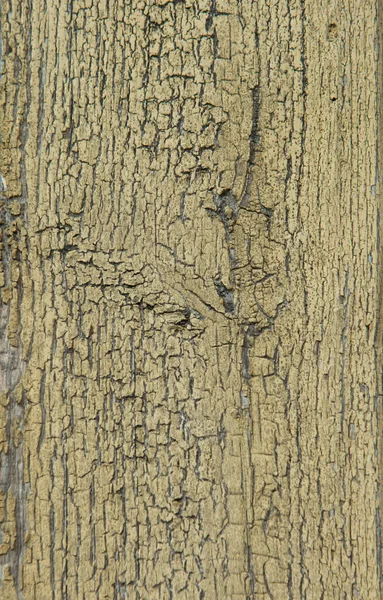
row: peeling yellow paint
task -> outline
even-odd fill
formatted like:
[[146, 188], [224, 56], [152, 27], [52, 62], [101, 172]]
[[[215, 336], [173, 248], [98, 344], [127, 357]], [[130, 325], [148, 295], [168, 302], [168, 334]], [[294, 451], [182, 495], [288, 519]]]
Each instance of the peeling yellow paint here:
[[378, 173], [379, 112], [378, 1], [224, 0], [43, 1], [3, 0], [2, 5], [3, 76], [1, 84], [0, 221], [0, 597], [5, 600], [247, 599], [332, 600], [381, 598], [380, 469], [380, 195]]

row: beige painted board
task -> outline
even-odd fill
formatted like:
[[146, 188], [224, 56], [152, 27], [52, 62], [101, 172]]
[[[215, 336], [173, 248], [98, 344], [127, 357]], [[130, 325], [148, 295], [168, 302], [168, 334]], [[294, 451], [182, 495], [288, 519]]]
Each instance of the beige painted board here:
[[0, 289], [0, 594], [1, 600], [381, 600], [381, 512], [381, 261], [380, 120], [382, 71], [379, 60], [380, 0], [2, 0], [2, 79], [0, 89], [1, 252]]

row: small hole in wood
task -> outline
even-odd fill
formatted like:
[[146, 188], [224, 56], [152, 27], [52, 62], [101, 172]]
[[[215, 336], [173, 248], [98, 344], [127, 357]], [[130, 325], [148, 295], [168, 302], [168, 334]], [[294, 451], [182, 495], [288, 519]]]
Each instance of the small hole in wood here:
[[331, 23], [328, 25], [327, 34], [329, 40], [333, 40], [337, 38], [338, 35], [337, 26], [335, 23]]

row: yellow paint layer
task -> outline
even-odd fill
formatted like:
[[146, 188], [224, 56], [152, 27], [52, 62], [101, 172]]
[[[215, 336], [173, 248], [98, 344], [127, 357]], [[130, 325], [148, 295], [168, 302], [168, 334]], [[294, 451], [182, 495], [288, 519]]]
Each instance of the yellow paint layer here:
[[2, 0], [2, 25], [0, 253], [0, 597], [5, 600], [376, 600], [381, 598], [380, 447], [380, 230], [378, 1], [337, 0], [114, 0]]

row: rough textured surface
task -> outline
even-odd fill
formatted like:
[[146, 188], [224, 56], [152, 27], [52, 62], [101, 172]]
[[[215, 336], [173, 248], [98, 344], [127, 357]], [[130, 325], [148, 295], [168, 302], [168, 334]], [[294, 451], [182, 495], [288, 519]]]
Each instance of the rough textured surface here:
[[114, 0], [2, 0], [1, 169], [0, 452], [0, 597], [5, 600], [211, 600], [215, 599], [330, 600], [381, 599], [380, 438], [381, 323], [380, 318], [380, 239], [378, 67], [379, 0]]

